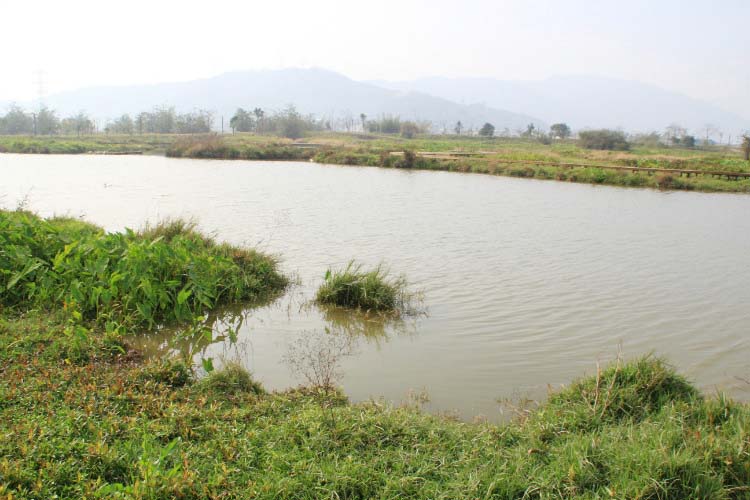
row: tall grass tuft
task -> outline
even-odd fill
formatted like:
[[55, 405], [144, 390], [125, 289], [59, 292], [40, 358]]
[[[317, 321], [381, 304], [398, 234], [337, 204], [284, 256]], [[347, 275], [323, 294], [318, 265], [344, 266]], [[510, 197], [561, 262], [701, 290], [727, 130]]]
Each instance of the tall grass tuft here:
[[200, 388], [209, 393], [217, 395], [228, 396], [246, 393], [261, 395], [266, 392], [260, 383], [254, 380], [249, 372], [240, 364], [236, 362], [229, 362], [220, 369], [210, 373], [200, 381]]
[[316, 297], [317, 302], [323, 304], [330, 304], [343, 307], [371, 311], [400, 314], [413, 312], [413, 302], [416, 296], [408, 291], [408, 284], [404, 276], [393, 277], [380, 265], [370, 270], [365, 270], [361, 264], [350, 261], [345, 268], [336, 270], [328, 269], [325, 275], [323, 284], [319, 287]]

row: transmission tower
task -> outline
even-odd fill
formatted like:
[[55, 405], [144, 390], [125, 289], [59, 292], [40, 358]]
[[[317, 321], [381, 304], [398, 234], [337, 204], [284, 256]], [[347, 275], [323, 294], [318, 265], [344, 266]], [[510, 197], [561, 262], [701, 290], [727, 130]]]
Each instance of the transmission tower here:
[[41, 69], [34, 71], [34, 78], [37, 92], [38, 104], [39, 110], [43, 109], [45, 104], [44, 102], [46, 89], [45, 82], [45, 71]]

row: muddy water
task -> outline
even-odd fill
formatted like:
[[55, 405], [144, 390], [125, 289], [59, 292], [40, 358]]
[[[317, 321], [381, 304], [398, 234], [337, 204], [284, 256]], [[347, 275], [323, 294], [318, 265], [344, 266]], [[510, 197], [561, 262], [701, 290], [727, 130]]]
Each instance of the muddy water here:
[[[218, 343], [184, 342], [179, 346], [199, 358], [212, 357], [216, 365], [227, 359], [241, 360], [267, 388], [280, 389], [305, 381], [285, 361], [311, 335], [352, 335], [352, 344], [340, 361], [343, 387], [354, 401], [379, 397], [402, 402], [410, 391], [427, 391], [432, 411], [456, 411], [465, 418], [480, 414], [499, 419], [498, 398], [543, 397], [548, 388], [595, 370], [596, 362], [648, 353], [666, 356], [704, 390], [723, 389], [742, 399], [749, 399], [750, 357], [750, 196], [642, 190], [437, 172], [418, 172], [296, 163], [178, 160], [155, 157], [52, 156], [0, 155], [0, 204], [11, 208], [22, 198], [38, 213], [82, 216], [113, 231], [172, 216], [195, 217], [203, 230], [236, 244], [253, 245], [282, 257], [282, 269], [297, 276], [299, 285], [270, 305], [227, 311], [214, 321]], [[368, 264], [387, 263], [394, 273], [404, 273], [424, 295], [429, 315], [400, 322], [383, 322], [308, 304], [328, 266], [341, 266], [353, 258]], [[144, 341], [152, 350], [168, 348], [165, 337], [154, 336]]]

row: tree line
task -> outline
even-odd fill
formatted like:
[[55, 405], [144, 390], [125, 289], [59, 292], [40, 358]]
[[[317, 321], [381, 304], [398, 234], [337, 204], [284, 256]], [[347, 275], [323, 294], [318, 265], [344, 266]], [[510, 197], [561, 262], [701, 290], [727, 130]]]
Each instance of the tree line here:
[[84, 112], [76, 115], [60, 119], [55, 111], [43, 106], [36, 112], [27, 112], [15, 105], [11, 105], [6, 114], [0, 116], [0, 134], [5, 135], [54, 135], [58, 134], [71, 135], [89, 135], [94, 133], [96, 129], [95, 124]]
[[[61, 119], [54, 110], [43, 106], [37, 111], [28, 112], [16, 105], [11, 105], [5, 115], [0, 115], [0, 135], [91, 135], [99, 131], [95, 122], [90, 116], [83, 112]], [[121, 134], [148, 133], [206, 133], [211, 131], [214, 123], [213, 113], [203, 110], [186, 113], [177, 113], [173, 107], [158, 107], [149, 112], [142, 112], [133, 117], [127, 114], [109, 122], [104, 128], [104, 132]]]
[[[373, 133], [400, 135], [405, 138], [431, 133], [434, 127], [431, 122], [403, 120], [397, 115], [382, 115], [376, 119], [369, 119], [365, 113], [359, 114], [359, 124], [350, 116], [344, 122], [336, 123], [300, 113], [292, 104], [282, 110], [269, 112], [259, 107], [251, 109], [238, 108], [229, 121], [231, 132], [250, 132], [262, 134], [273, 134], [294, 139], [302, 137], [309, 132], [340, 129]], [[578, 131], [579, 146], [591, 149], [628, 150], [634, 144], [647, 147], [678, 147], [691, 148], [715, 144], [712, 138], [718, 135], [720, 144], [725, 134], [712, 125], [706, 125], [700, 137], [689, 133], [687, 129], [677, 124], [670, 124], [662, 133], [656, 132], [629, 135], [620, 130], [602, 129]], [[108, 122], [103, 129], [104, 133], [121, 134], [191, 134], [212, 132], [215, 128], [215, 116], [213, 112], [201, 109], [179, 114], [174, 107], [161, 106], [134, 116], [126, 114]], [[99, 132], [95, 121], [83, 111], [61, 119], [51, 108], [42, 105], [38, 111], [27, 111], [16, 105], [11, 105], [5, 115], [0, 115], [0, 135], [89, 135]], [[557, 140], [565, 140], [573, 136], [572, 128], [561, 121], [544, 130], [532, 123], [512, 133], [507, 127], [499, 134], [504, 137], [519, 137], [549, 144]], [[488, 138], [495, 137], [496, 129], [492, 123], [486, 123], [476, 131], [457, 121], [452, 131], [456, 135], [475, 135]], [[750, 156], [750, 134], [740, 135], [742, 149], [745, 156]], [[444, 127], [443, 134], [448, 134], [448, 128]]]

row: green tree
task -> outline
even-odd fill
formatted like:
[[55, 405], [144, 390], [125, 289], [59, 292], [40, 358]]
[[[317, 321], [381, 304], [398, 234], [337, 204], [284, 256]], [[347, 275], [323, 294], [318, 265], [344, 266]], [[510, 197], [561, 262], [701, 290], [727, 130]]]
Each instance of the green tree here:
[[292, 139], [297, 139], [302, 137], [306, 128], [303, 118], [293, 105], [289, 105], [278, 117], [280, 127], [279, 131], [282, 136]]
[[92, 119], [83, 112], [79, 112], [76, 116], [68, 117], [62, 120], [60, 124], [60, 130], [63, 135], [75, 135], [79, 136], [84, 135], [90, 135], [94, 133], [95, 129], [95, 125]]
[[598, 130], [593, 130], [583, 131], [579, 133], [579, 142], [581, 146], [588, 149], [611, 150], [628, 150], [630, 146], [623, 131], [604, 129]]
[[34, 119], [31, 115], [24, 112], [22, 108], [14, 104], [9, 107], [9, 109], [5, 116], [0, 119], [0, 133], [9, 135], [28, 134], [34, 133]]
[[135, 129], [135, 124], [132, 118], [127, 114], [123, 114], [123, 115], [111, 122], [104, 128], [107, 133], [120, 134], [133, 134]]
[[367, 121], [367, 116], [365, 113], [361, 113], [360, 115], [360, 119], [362, 124], [362, 128], [363, 132], [367, 131], [367, 124], [366, 119]]
[[750, 161], [750, 134], [745, 134], [741, 137], [743, 137], [742, 145], [741, 145], [743, 152], [744, 158], [746, 161]]
[[256, 131], [261, 134], [264, 130], [264, 122], [265, 112], [261, 108], [257, 107], [252, 111], [256, 119]]
[[59, 130], [60, 122], [54, 111], [46, 107], [42, 107], [36, 115], [36, 133], [40, 135], [51, 135], [56, 134]]
[[696, 145], [696, 138], [692, 135], [684, 135], [680, 140], [680, 144], [685, 147], [690, 148], [694, 148]]
[[463, 129], [463, 125], [461, 121], [459, 119], [456, 124], [454, 128], [456, 135], [461, 135]]
[[400, 132], [402, 137], [409, 139], [414, 138], [420, 131], [419, 125], [415, 123], [410, 121], [406, 121], [401, 124], [401, 128]]
[[230, 126], [234, 132], [252, 132], [255, 128], [255, 120], [252, 113], [247, 111], [242, 108], [238, 108], [235, 114], [230, 120]]
[[478, 133], [480, 136], [487, 137], [491, 137], [493, 136], [495, 131], [495, 127], [491, 124], [489, 123], [485, 123], [481, 128]]
[[571, 129], [567, 124], [563, 123], [557, 123], [550, 126], [550, 131], [554, 139], [555, 138], [566, 139], [571, 135]]

